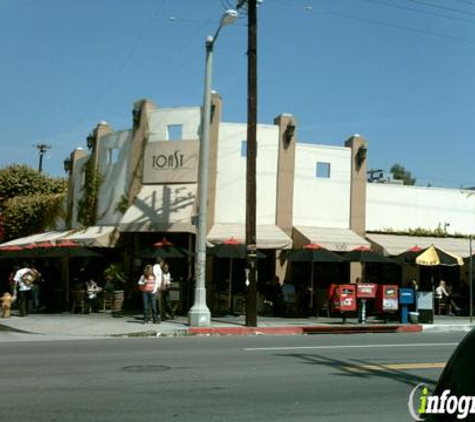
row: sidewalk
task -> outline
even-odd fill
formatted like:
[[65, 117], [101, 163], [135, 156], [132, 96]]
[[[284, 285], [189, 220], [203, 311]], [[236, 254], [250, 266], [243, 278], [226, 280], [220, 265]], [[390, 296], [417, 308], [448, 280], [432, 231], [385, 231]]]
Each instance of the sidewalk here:
[[32, 314], [25, 317], [21, 317], [14, 315], [9, 319], [0, 319], [0, 328], [26, 333], [45, 335], [80, 337], [144, 337], [167, 336], [200, 335], [268, 335], [361, 333], [430, 332], [469, 331], [475, 324], [471, 325], [468, 317], [436, 317], [434, 324], [410, 324], [388, 323], [370, 318], [367, 324], [358, 324], [356, 319], [348, 319], [344, 325], [341, 318], [307, 318], [303, 319], [262, 317], [258, 317], [258, 328], [245, 327], [245, 316], [228, 316], [212, 319], [210, 327], [189, 327], [187, 317], [179, 317], [175, 320], [166, 321], [159, 324], [142, 324], [141, 314], [113, 314], [109, 313], [79, 314], [61, 313], [59, 314]]

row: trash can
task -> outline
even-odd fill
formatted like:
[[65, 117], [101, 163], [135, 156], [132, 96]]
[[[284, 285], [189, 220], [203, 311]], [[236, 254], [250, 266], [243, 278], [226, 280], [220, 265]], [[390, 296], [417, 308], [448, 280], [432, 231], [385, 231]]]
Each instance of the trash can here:
[[419, 315], [418, 321], [421, 323], [433, 323], [434, 318], [433, 299], [433, 291], [417, 291], [417, 303], [418, 307], [417, 307]]
[[411, 288], [400, 288], [399, 291], [400, 316], [400, 322], [406, 325], [409, 321], [409, 305], [413, 305], [415, 299], [414, 290]]

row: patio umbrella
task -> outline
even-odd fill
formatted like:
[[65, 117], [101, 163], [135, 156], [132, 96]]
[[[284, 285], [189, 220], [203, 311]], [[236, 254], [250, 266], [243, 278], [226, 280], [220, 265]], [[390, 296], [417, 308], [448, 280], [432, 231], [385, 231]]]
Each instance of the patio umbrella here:
[[414, 263], [416, 258], [423, 250], [423, 249], [416, 245], [396, 256], [397, 257], [393, 258], [401, 263]]
[[[233, 261], [235, 259], [242, 259], [246, 258], [246, 246], [233, 237], [226, 239], [221, 243], [213, 247], [208, 249], [208, 253], [215, 256], [219, 258], [226, 258], [230, 259], [229, 273], [228, 282], [228, 308], [231, 312], [232, 306], [232, 283]], [[257, 258], [262, 258], [266, 256], [262, 253], [257, 250]]]
[[188, 257], [192, 255], [189, 251], [184, 248], [175, 245], [171, 242], [165, 239], [164, 240], [154, 243], [152, 247], [140, 251], [138, 255], [141, 257], [149, 259], [156, 258], [168, 259], [175, 258], [184, 258]]
[[[314, 263], [317, 262], [323, 263], [338, 262], [347, 262], [348, 259], [326, 249], [320, 245], [313, 243], [305, 245], [300, 249], [293, 250], [285, 254], [285, 258], [290, 261], [299, 262], [311, 262], [311, 268], [310, 283], [312, 291], [314, 293]], [[313, 294], [311, 296], [310, 307], [313, 308]]]
[[[46, 258], [77, 257], [98, 257], [102, 256], [101, 254], [70, 240], [63, 240], [64, 241], [31, 243], [27, 245], [11, 247], [5, 246], [0, 249], [0, 258]], [[5, 254], [1, 253], [4, 251], [6, 252]]]
[[351, 251], [344, 254], [343, 256], [349, 260], [353, 262], [370, 263], [375, 263], [398, 264], [395, 260], [388, 258], [383, 255], [370, 250], [371, 249], [365, 246], [361, 246], [356, 248]]
[[436, 266], [440, 265], [445, 266], [457, 266], [455, 265], [463, 266], [463, 259], [456, 255], [439, 248], [433, 245], [432, 245], [419, 254], [416, 258], [415, 262], [419, 265], [426, 266]]
[[[420, 254], [416, 257], [415, 261], [417, 265], [434, 267], [437, 266], [463, 266], [463, 259], [460, 257], [437, 247], [432, 245], [427, 248]], [[431, 272], [431, 283], [434, 287], [434, 271], [432, 267]]]

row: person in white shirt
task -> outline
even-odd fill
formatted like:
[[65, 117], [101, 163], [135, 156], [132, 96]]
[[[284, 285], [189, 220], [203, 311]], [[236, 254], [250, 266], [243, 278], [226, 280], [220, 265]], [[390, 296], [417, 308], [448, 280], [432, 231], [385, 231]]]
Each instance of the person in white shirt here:
[[167, 313], [171, 319], [174, 319], [174, 313], [169, 301], [169, 289], [172, 284], [172, 279], [171, 275], [169, 271], [169, 267], [168, 263], [163, 263], [162, 268], [162, 282], [160, 288], [160, 314], [162, 320], [167, 320]]
[[16, 272], [13, 278], [15, 285], [15, 289], [18, 293], [18, 297], [20, 312], [20, 316], [26, 316], [29, 310], [31, 298], [31, 286], [35, 278], [34, 274], [29, 267], [23, 267]]
[[446, 286], [446, 284], [444, 280], [440, 280], [439, 285], [436, 287], [435, 292], [435, 298], [440, 302], [446, 303], [448, 307], [448, 315], [449, 315], [453, 316], [452, 309], [453, 308], [456, 312], [460, 312], [461, 310], [453, 300]]
[[99, 293], [103, 290], [102, 289], [93, 279], [91, 279], [86, 282], [85, 287], [86, 285], [86, 296], [87, 310], [91, 312], [97, 312], [99, 303], [98, 298]]

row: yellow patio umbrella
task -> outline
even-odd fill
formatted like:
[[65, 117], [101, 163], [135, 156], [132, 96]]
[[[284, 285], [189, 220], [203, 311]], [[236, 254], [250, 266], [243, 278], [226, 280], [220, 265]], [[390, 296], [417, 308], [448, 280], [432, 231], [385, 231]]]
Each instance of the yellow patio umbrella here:
[[456, 255], [439, 248], [433, 245], [429, 247], [419, 255], [417, 257], [415, 261], [417, 265], [430, 266], [436, 266], [440, 265], [445, 266], [457, 266], [455, 265], [463, 266], [463, 259]]

